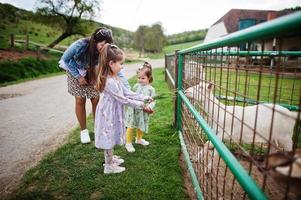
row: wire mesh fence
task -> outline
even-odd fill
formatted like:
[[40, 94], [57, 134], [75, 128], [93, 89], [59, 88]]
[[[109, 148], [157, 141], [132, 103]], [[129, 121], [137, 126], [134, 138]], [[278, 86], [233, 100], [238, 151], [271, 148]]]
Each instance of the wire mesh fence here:
[[[256, 183], [258, 189], [269, 199], [296, 199], [301, 198], [301, 119], [300, 115], [301, 101], [301, 50], [301, 43], [296, 42], [301, 39], [301, 35], [296, 26], [290, 32], [269, 34], [264, 37], [255, 36], [250, 40], [239, 40], [237, 36], [237, 42], [218, 45], [208, 48], [204, 45], [192, 50], [180, 51], [178, 64], [179, 74], [168, 76], [179, 80], [177, 86], [180, 95], [178, 99], [178, 127], [183, 135], [195, 173], [200, 184], [204, 199], [252, 199], [257, 198], [249, 191], [250, 187], [243, 184], [243, 178], [236, 174], [234, 163], [238, 161], [237, 168], [242, 167]], [[227, 148], [225, 149], [219, 147], [198, 121], [198, 116], [205, 120], [212, 132]], [[173, 63], [175, 59], [169, 56], [166, 64], [168, 71], [172, 72]], [[224, 153], [229, 151], [235, 160], [231, 160]], [[186, 96], [190, 102], [185, 101]], [[181, 94], [186, 94], [182, 99]]]
[[176, 74], [176, 68], [177, 70], [176, 62], [176, 58], [175, 54], [165, 55], [165, 80], [171, 88], [175, 88]]

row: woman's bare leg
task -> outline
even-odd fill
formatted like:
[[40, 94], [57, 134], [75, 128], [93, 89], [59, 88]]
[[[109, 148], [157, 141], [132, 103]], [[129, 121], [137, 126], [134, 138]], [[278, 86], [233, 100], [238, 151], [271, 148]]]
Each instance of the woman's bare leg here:
[[78, 121], [80, 125], [81, 130], [87, 129], [86, 128], [86, 110], [85, 108], [86, 98], [79, 97], [75, 97], [75, 110]]
[[91, 98], [92, 107], [93, 117], [95, 121], [95, 115], [96, 109], [99, 99], [99, 97], [93, 97], [95, 98]]

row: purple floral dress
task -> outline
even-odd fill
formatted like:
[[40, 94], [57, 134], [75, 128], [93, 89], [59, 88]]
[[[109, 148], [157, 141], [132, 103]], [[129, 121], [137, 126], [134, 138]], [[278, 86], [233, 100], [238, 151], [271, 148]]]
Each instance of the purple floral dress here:
[[135, 93], [129, 90], [123, 85], [122, 81], [117, 78], [108, 77], [106, 83], [103, 93], [103, 96], [98, 103], [96, 110], [95, 119], [95, 126], [94, 130], [95, 134], [95, 144], [96, 148], [107, 149], [112, 149], [116, 145], [121, 145], [125, 143], [125, 132], [124, 105], [126, 105], [137, 108], [142, 108], [144, 102], [142, 102], [150, 97]]

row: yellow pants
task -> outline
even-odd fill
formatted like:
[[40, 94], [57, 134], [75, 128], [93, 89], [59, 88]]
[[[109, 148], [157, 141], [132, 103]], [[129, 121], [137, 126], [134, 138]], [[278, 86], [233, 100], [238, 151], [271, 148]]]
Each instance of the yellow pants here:
[[[132, 143], [133, 138], [133, 134], [132, 133], [134, 129], [135, 128], [127, 128], [126, 135], [126, 143]], [[143, 132], [139, 129], [137, 129], [137, 133], [136, 138], [137, 140], [141, 140], [143, 136]]]

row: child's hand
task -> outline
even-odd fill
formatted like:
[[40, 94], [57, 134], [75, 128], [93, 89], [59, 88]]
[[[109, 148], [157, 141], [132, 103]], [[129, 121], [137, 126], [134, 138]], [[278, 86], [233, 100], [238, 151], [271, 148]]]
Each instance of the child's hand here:
[[143, 111], [149, 114], [153, 113], [153, 110], [149, 107], [147, 106], [149, 105], [147, 105], [143, 107]]
[[150, 96], [147, 100], [149, 104], [150, 103], [154, 101], [155, 100], [151, 97]]

